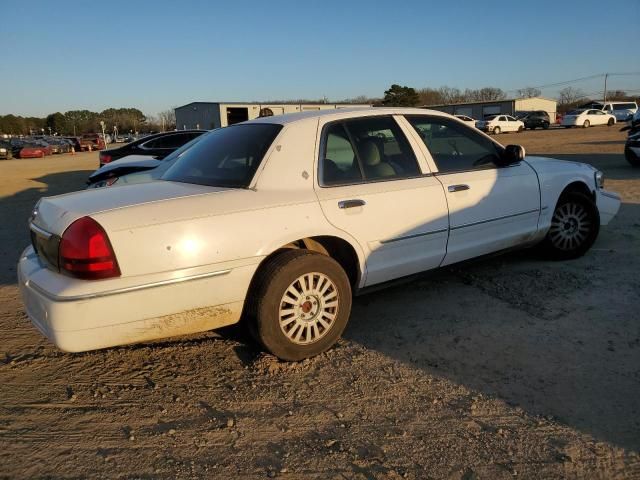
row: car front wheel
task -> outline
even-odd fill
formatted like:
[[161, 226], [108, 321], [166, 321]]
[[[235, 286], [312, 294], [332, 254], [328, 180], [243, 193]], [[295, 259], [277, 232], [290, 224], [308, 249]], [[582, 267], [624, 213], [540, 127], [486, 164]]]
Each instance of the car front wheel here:
[[609, 127], [613, 126], [615, 122], [613, 118], [610, 118], [607, 123], [607, 124]]
[[501, 128], [496, 126], [493, 130], [493, 134], [497, 134], [496, 135], [501, 133]]
[[304, 250], [290, 250], [276, 256], [258, 273], [248, 303], [248, 319], [253, 336], [270, 352], [283, 360], [297, 361], [317, 355], [330, 348], [338, 340], [344, 329], [350, 316], [352, 297], [350, 282], [343, 268], [332, 257]]
[[542, 248], [551, 258], [559, 260], [575, 259], [585, 254], [596, 240], [599, 231], [600, 223], [599, 213], [597, 207], [591, 198], [581, 193], [571, 192], [562, 195], [559, 200], [554, 211], [550, 228], [542, 244]]
[[590, 124], [589, 120], [585, 120], [583, 124], [583, 128], [587, 128], [591, 125]]

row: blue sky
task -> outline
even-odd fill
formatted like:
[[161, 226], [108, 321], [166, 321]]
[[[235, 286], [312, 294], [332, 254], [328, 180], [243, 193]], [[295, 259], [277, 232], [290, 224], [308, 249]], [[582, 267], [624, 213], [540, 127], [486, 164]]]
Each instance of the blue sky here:
[[[0, 49], [0, 114], [40, 115], [73, 109], [101, 110], [109, 107], [134, 106], [149, 114], [192, 101], [239, 101], [328, 97], [335, 101], [359, 95], [380, 96], [393, 82], [418, 88], [448, 85], [463, 89], [496, 86], [506, 90], [543, 85], [606, 72], [639, 72], [640, 0], [500, 2], [452, 1], [277, 1], [111, 1], [105, 2], [0, 0], [2, 23]], [[609, 88], [640, 89], [640, 74], [609, 78]], [[601, 79], [574, 84], [587, 93], [602, 89]], [[560, 86], [543, 90], [547, 96], [555, 96]]]

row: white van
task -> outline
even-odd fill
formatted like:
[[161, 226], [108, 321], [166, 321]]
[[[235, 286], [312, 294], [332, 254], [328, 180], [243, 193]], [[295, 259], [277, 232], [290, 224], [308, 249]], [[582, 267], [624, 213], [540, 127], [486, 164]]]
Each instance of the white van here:
[[606, 112], [615, 116], [617, 121], [626, 121], [628, 117], [634, 115], [638, 110], [638, 104], [634, 101], [614, 101], [604, 103], [602, 110]]

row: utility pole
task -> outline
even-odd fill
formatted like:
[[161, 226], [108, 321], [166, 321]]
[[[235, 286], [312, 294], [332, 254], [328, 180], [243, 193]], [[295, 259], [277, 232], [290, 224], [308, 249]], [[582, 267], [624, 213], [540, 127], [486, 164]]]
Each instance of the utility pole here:
[[604, 88], [603, 103], [605, 103], [607, 99], [607, 83], [608, 73], [605, 73], [604, 80]]

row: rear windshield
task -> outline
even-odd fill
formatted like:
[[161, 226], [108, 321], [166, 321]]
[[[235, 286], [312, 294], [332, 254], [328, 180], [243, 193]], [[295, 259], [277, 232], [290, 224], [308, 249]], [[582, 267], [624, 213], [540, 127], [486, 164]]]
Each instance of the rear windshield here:
[[248, 187], [263, 157], [282, 127], [274, 124], [239, 124], [215, 130], [200, 137], [198, 141], [183, 153], [161, 178], [164, 180], [220, 187], [236, 187], [243, 188]]
[[568, 112], [567, 116], [568, 115], [575, 115], [577, 116], [586, 111], [584, 110], [575, 110]]

